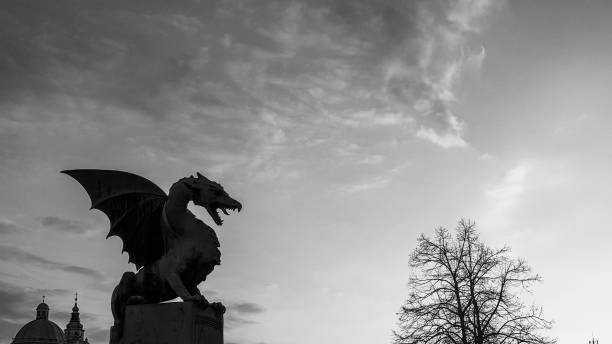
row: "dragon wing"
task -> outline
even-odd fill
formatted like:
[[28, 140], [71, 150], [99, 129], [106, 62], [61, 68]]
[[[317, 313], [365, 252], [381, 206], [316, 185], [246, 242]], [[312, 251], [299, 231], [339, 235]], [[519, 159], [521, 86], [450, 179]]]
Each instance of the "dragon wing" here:
[[91, 209], [97, 209], [105, 213], [110, 220], [110, 230], [107, 236], [119, 236], [123, 242], [123, 252], [127, 252], [129, 256], [129, 262], [134, 263], [138, 269], [147, 264], [156, 260], [165, 253], [165, 245], [164, 230], [160, 221], [164, 205], [168, 197], [165, 192], [152, 182], [140, 176], [126, 172], [111, 170], [85, 169], [60, 171], [75, 179], [84, 187], [92, 202]]

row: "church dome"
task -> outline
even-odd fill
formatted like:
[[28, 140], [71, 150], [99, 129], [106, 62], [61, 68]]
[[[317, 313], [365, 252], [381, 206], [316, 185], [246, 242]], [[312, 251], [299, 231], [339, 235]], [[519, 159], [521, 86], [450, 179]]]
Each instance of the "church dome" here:
[[49, 319], [49, 306], [44, 301], [44, 295], [43, 298], [43, 302], [38, 305], [36, 309], [36, 319], [24, 325], [18, 332], [14, 338], [12, 344], [65, 344], [66, 342], [64, 333], [60, 327]]
[[17, 344], [65, 344], [65, 338], [64, 333], [60, 327], [50, 320], [44, 319], [37, 319], [28, 323], [21, 328], [16, 335], [12, 343]]

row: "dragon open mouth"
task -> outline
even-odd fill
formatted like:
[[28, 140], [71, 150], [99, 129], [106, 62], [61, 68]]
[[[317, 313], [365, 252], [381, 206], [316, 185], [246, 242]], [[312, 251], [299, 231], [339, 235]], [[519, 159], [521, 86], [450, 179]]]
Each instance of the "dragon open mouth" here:
[[236, 202], [236, 204], [228, 205], [214, 204], [209, 207], [206, 207], [206, 209], [216, 224], [220, 226], [224, 223], [220, 215], [219, 210], [221, 210], [225, 215], [229, 215], [228, 210], [240, 212], [242, 207], [240, 203]]

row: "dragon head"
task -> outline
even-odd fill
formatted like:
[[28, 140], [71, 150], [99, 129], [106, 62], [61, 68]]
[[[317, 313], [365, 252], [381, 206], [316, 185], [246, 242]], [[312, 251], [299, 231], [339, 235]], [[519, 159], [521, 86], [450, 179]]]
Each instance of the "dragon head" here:
[[224, 223], [220, 216], [219, 211], [220, 209], [225, 215], [229, 215], [228, 210], [236, 210], [241, 211], [242, 207], [241, 203], [230, 197], [220, 184], [208, 179], [198, 172], [196, 177], [185, 178], [184, 183], [191, 191], [194, 204], [205, 208], [216, 224], [220, 226]]

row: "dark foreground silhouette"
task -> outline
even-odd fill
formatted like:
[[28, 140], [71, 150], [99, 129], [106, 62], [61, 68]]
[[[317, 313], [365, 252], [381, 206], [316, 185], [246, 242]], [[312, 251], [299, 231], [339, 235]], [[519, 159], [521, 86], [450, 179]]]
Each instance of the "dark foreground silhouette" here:
[[[110, 230], [107, 237], [117, 235], [123, 240], [123, 251], [129, 253], [129, 262], [134, 263], [139, 272], [125, 272], [113, 292], [111, 302], [114, 324], [111, 330], [111, 343], [117, 343], [121, 338], [126, 306], [130, 304], [157, 303], [180, 297], [183, 301], [195, 301], [207, 307], [208, 302], [197, 288], [220, 262], [219, 242], [214, 230], [198, 219], [187, 208], [188, 202], [204, 207], [218, 226], [223, 223], [218, 210], [229, 216], [227, 210], [241, 210], [242, 205], [227, 194], [221, 185], [208, 179], [199, 173], [194, 177], [182, 178], [171, 186], [168, 195], [152, 182], [142, 177], [126, 172], [109, 170], [81, 169], [61, 171], [77, 180], [86, 190], [92, 201], [91, 208], [103, 211], [110, 218]], [[214, 303], [210, 306], [221, 312], [226, 309], [219, 303]]]

